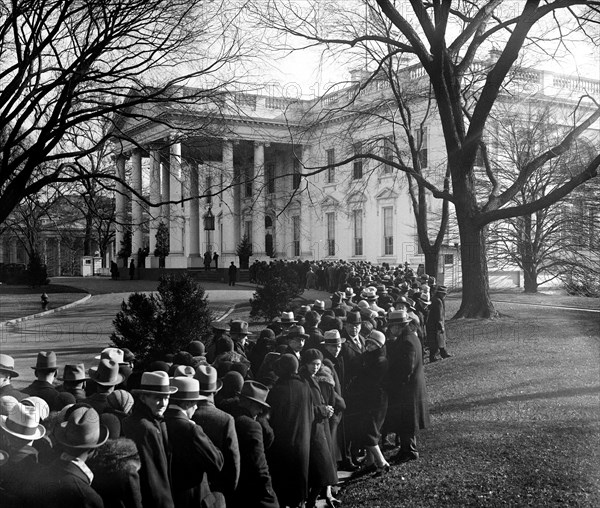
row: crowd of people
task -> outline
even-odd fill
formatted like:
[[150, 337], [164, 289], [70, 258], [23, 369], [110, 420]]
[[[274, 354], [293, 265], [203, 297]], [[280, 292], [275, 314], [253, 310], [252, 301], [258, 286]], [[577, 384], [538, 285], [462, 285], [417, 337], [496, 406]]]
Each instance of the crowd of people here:
[[[41, 351], [33, 368], [37, 380], [20, 392], [10, 382], [17, 374], [12, 356], [0, 354], [0, 486], [3, 506], [85, 507], [312, 507], [321, 496], [330, 507], [340, 505], [335, 489], [340, 469], [356, 475], [386, 475], [392, 464], [418, 459], [417, 432], [430, 424], [423, 366], [427, 357], [431, 363], [450, 356], [445, 343], [444, 300], [447, 290], [431, 277], [404, 268], [373, 270], [371, 265], [336, 267], [332, 283], [325, 264], [325, 285], [334, 290], [327, 305], [321, 300], [285, 312], [256, 335], [245, 321], [234, 320], [225, 325], [215, 322], [212, 336], [203, 341], [192, 341], [185, 350], [140, 367], [129, 350], [109, 347], [100, 352], [89, 370], [82, 364], [64, 364], [61, 377], [56, 353]], [[310, 285], [312, 268], [309, 264], [304, 282]], [[383, 450], [395, 449], [386, 460]]]

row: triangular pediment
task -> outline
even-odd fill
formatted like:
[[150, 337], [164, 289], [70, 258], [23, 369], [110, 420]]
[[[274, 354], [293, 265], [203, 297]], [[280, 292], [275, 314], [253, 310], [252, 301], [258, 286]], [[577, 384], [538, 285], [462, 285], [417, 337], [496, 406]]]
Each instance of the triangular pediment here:
[[325, 208], [329, 208], [338, 207], [339, 205], [339, 201], [335, 198], [332, 196], [327, 196], [320, 203], [321, 207]]
[[354, 192], [348, 197], [347, 201], [348, 203], [353, 204], [363, 203], [367, 201], [365, 194], [361, 192]]
[[395, 190], [388, 188], [386, 188], [382, 190], [376, 195], [376, 199], [379, 200], [390, 199], [394, 199], [398, 197], [398, 193], [394, 191]]

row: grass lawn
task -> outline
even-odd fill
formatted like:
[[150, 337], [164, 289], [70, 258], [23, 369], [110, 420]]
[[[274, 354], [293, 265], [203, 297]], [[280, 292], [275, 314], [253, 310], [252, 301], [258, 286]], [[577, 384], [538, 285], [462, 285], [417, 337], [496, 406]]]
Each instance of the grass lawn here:
[[[493, 321], [463, 320], [449, 323], [449, 349], [455, 357], [425, 367], [433, 426], [419, 435], [420, 460], [393, 466], [389, 474], [379, 478], [367, 477], [348, 481], [339, 494], [345, 507], [484, 506], [600, 506], [600, 314], [501, 303], [496, 306], [504, 317]], [[569, 297], [546, 295], [539, 298], [549, 305], [567, 305]], [[448, 300], [447, 316], [453, 315], [460, 301]], [[247, 319], [247, 314], [240, 311], [236, 318]]]
[[0, 287], [0, 322], [25, 316], [38, 313], [43, 311], [40, 298], [42, 293], [47, 293], [49, 297], [49, 301], [48, 310], [62, 306], [84, 297], [86, 293], [83, 289], [67, 286], [51, 284], [34, 288], [26, 286], [7, 285], [3, 284]]

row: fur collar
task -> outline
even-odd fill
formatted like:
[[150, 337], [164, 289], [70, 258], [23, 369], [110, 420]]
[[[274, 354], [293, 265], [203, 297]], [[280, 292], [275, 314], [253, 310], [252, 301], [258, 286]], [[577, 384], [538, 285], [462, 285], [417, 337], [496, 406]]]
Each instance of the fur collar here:
[[324, 383], [329, 384], [335, 388], [335, 382], [333, 374], [330, 368], [323, 363], [320, 369], [316, 374], [315, 379], [320, 383]]

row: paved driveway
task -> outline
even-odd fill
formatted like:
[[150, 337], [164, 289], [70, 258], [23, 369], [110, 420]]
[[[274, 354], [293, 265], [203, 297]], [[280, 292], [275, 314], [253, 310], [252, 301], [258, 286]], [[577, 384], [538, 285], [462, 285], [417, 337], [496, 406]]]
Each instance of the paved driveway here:
[[[86, 369], [95, 363], [93, 357], [109, 343], [109, 336], [113, 329], [112, 321], [119, 310], [122, 301], [128, 297], [129, 293], [114, 293], [110, 294], [95, 294], [87, 301], [74, 307], [43, 317], [21, 322], [14, 326], [0, 328], [0, 351], [15, 358], [16, 369], [21, 375], [12, 382], [17, 388], [26, 386], [34, 379], [32, 370], [38, 350], [51, 350], [57, 353], [62, 374], [62, 366], [67, 363], [85, 362]], [[210, 307], [218, 314], [223, 315], [232, 305], [248, 302], [254, 292], [249, 288], [224, 289], [222, 285], [217, 284], [211, 285], [206, 284]]]

